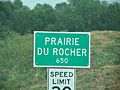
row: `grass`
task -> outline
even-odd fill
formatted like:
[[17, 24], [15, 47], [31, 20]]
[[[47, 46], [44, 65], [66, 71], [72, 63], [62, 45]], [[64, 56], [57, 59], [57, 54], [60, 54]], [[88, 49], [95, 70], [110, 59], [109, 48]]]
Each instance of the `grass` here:
[[[18, 34], [13, 34], [11, 37], [7, 38], [4, 40], [0, 40], [0, 90], [47, 90], [47, 69], [45, 68], [34, 68], [33, 65], [33, 35], [29, 34], [22, 36]], [[119, 71], [120, 65], [120, 32], [106, 31], [98, 32], [100, 31], [93, 31], [95, 32], [91, 32], [91, 68], [89, 69], [77, 69], [77, 90], [119, 90], [120, 88], [120, 69]]]

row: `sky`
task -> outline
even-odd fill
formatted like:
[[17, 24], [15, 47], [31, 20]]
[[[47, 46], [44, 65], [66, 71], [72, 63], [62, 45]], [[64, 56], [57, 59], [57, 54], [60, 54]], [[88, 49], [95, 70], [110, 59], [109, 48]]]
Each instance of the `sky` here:
[[66, 2], [68, 1], [66, 0], [20, 0], [24, 3], [22, 4], [25, 5], [31, 8], [32, 8], [38, 3], [44, 4], [45, 3], [52, 5], [54, 7], [57, 3]]
[[[25, 5], [31, 8], [31, 9], [35, 7], [34, 6], [38, 3], [44, 4], [45, 3], [49, 4], [54, 7], [57, 3], [66, 2], [68, 1], [66, 0], [20, 0], [24, 3], [22, 4]], [[120, 0], [100, 0], [102, 1], [106, 1], [110, 3], [115, 2], [115, 1], [120, 3]], [[14, 0], [12, 0], [12, 1], [13, 1]]]

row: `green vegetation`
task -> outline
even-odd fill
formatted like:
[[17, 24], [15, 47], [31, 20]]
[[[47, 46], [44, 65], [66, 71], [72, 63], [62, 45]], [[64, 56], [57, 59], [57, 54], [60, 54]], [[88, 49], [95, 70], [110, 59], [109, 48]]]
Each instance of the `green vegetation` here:
[[[47, 88], [47, 72], [46, 68], [34, 68], [33, 65], [33, 35], [29, 34], [23, 35], [21, 35], [14, 33], [9, 38], [0, 41], [0, 90], [46, 90]], [[120, 56], [119, 58], [120, 52], [120, 47], [119, 49], [120, 43], [120, 32], [110, 31], [104, 31], [100, 32], [98, 31], [94, 31], [96, 32], [91, 32], [91, 68], [89, 69], [77, 69], [77, 90], [119, 90], [120, 86], [120, 69], [119, 71], [120, 65]]]
[[0, 89], [7, 90], [17, 90], [21, 89], [30, 90], [29, 88], [34, 88], [38, 86], [39, 87], [46, 83], [46, 75], [45, 77], [46, 72], [45, 69], [37, 68], [33, 68], [33, 43], [32, 39], [33, 39], [32, 35], [29, 35], [21, 36], [17, 34], [11, 38], [9, 38], [4, 41], [0, 41]]
[[62, 30], [72, 31], [74, 32], [79, 31], [84, 32], [82, 31], [101, 30], [107, 30], [120, 31], [120, 4], [118, 3], [114, 3], [110, 4], [104, 1], [102, 2], [99, 0], [68, 0], [68, 3], [58, 3], [54, 8], [51, 6], [47, 4], [38, 4], [32, 9], [22, 4], [21, 0], [15, 0], [12, 2], [9, 1], [11, 0], [0, 0], [0, 40], [1, 38], [4, 39], [6, 34], [7, 36], [11, 30], [12, 31], [22, 34], [31, 33], [33, 33], [34, 30], [40, 30], [44, 31], [45, 30], [50, 31], [48, 30], [57, 31], [64, 31]]
[[68, 3], [58, 3], [54, 8], [47, 4], [38, 4], [32, 9], [27, 7], [22, 4], [21, 0], [15, 0], [12, 2], [9, 0], [0, 0], [0, 90], [47, 90], [47, 72], [46, 68], [33, 68], [33, 31], [37, 30], [41, 31], [54, 31], [85, 32], [83, 31], [91, 32], [91, 69], [77, 69], [77, 90], [119, 90], [120, 88], [120, 31], [120, 3], [115, 3], [109, 4], [105, 1], [101, 2], [100, 0], [68, 0]]

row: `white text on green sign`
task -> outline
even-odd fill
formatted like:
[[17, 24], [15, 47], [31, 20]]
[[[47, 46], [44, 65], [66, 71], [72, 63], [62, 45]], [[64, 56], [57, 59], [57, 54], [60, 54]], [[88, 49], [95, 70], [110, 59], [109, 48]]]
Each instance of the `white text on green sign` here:
[[89, 68], [90, 66], [90, 33], [86, 33], [74, 32], [75, 33], [69, 32], [59, 32], [61, 33], [55, 32], [36, 32], [38, 31], [34, 32], [34, 66], [37, 67], [72, 67], [85, 68]]

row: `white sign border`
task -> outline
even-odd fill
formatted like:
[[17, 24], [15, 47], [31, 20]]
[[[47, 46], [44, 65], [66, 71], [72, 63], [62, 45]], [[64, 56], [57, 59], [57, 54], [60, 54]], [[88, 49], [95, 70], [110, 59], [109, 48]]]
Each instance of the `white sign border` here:
[[[59, 32], [45, 31], [34, 31], [34, 49], [33, 62], [33, 67], [45, 67], [52, 68], [50, 67], [55, 68], [53, 67], [59, 68], [63, 67], [64, 68], [90, 68], [90, 52], [91, 42], [90, 41], [91, 37], [90, 32]], [[70, 34], [88, 34], [89, 36], [89, 45], [90, 43], [89, 48], [89, 65], [87, 66], [58, 66], [46, 65], [47, 66], [43, 65], [39, 65], [39, 66], [35, 64], [35, 34], [37, 33], [58, 33], [65, 34], [63, 33], [67, 34], [65, 33]]]

